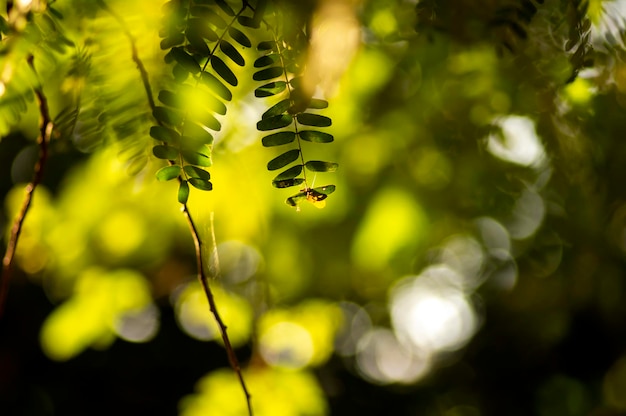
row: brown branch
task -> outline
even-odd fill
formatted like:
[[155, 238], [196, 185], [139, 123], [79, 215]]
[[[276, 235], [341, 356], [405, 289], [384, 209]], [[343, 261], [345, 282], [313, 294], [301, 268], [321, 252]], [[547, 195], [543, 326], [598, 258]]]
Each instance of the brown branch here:
[[[252, 416], [253, 412], [251, 402], [251, 396], [248, 390], [241, 370], [240, 365], [227, 333], [227, 327], [224, 323], [218, 311], [214, 297], [209, 285], [202, 256], [202, 243], [196, 227], [186, 204], [183, 204], [183, 212], [189, 225], [194, 242], [196, 254], [198, 274], [198, 278], [201, 284], [209, 303], [210, 309], [219, 327], [221, 336], [227, 351], [230, 365], [235, 372], [237, 376], [242, 389], [245, 395], [248, 409], [248, 414]], [[214, 231], [212, 231], [214, 247], [215, 241]], [[211, 214], [211, 219], [214, 217]]]
[[[37, 142], [39, 146], [39, 157], [35, 167], [32, 181], [26, 186], [24, 200], [11, 229], [10, 235], [5, 254], [3, 259], [0, 289], [0, 317], [2, 317], [9, 289], [13, 262], [19, 239], [25, 219], [31, 205], [35, 190], [42, 180], [44, 167], [48, 157], [48, 145], [53, 129], [53, 124], [49, 114], [48, 103], [41, 86], [37, 86], [34, 90], [38, 103], [40, 118], [40, 130]], [[33, 57], [29, 56], [28, 61], [34, 72]]]
[[[251, 402], [251, 396], [247, 388], [238, 359], [230, 341], [227, 331], [227, 327], [224, 323], [219, 312], [205, 272], [204, 262], [202, 255], [202, 246], [203, 244], [194, 221], [188, 208], [187, 204], [182, 204], [183, 212], [188, 223], [195, 247], [198, 279], [200, 282], [209, 303], [210, 309], [219, 328], [221, 337], [223, 341], [227, 354], [230, 366], [236, 374], [245, 396], [249, 416], [253, 416], [253, 412]], [[117, 20], [129, 41], [131, 45], [132, 57], [138, 68], [151, 110], [154, 112], [155, 104], [150, 83], [148, 74], [138, 54], [135, 39], [129, 30], [124, 19], [106, 5], [105, 1], [99, 0], [100, 6]], [[213, 242], [215, 246], [215, 237], [213, 233]], [[157, 123], [162, 124], [158, 120]], [[179, 176], [179, 181], [182, 180]]]

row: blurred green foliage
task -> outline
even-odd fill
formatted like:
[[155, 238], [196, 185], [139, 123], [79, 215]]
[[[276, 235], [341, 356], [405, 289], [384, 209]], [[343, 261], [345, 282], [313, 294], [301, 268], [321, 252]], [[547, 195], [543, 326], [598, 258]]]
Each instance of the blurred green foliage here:
[[[266, 20], [257, 28], [245, 18], [219, 50], [228, 70], [208, 59], [221, 89], [197, 67], [207, 53], [196, 38], [187, 41], [197, 53], [177, 47], [181, 2], [160, 8], [147, 1], [103, 3], [75, 0], [60, 2], [0, 1], [0, 187], [4, 207], [0, 220], [6, 242], [35, 163], [38, 111], [32, 88], [42, 84], [56, 125], [43, 185], [38, 187], [19, 242], [7, 310], [0, 325], [0, 414], [98, 414], [114, 409], [131, 414], [176, 410], [183, 415], [245, 415], [245, 398], [220, 346], [219, 333], [195, 274], [194, 246], [179, 206], [177, 176], [193, 185], [183, 199], [197, 222], [211, 287], [241, 361], [257, 415], [391, 414], [406, 415], [619, 415], [626, 411], [625, 260], [626, 252], [626, 152], [622, 142], [626, 101], [626, 5], [618, 0], [407, 1], [395, 0], [267, 2]], [[304, 70], [299, 92], [312, 82], [319, 87], [308, 93], [328, 101], [329, 108], [306, 110], [330, 119], [299, 117], [335, 139], [323, 144], [296, 139], [294, 123], [280, 128], [295, 133], [264, 141], [256, 122], [285, 95], [258, 99], [258, 43], [282, 36], [290, 73]], [[278, 170], [312, 160], [339, 162], [307, 173], [297, 211], [284, 202], [297, 191], [271, 186]], [[237, 1], [194, 1], [193, 18], [213, 20], [211, 31], [243, 7]], [[185, 127], [167, 118], [179, 111], [195, 123], [205, 140], [189, 157], [183, 144], [163, 145], [170, 137], [183, 141]], [[125, 29], [129, 29], [161, 110], [152, 110]], [[76, 390], [88, 370], [108, 397], [59, 392], [58, 384]], [[332, 183], [337, 191], [317, 201], [309, 189]], [[291, 110], [306, 101], [284, 84]], [[121, 379], [128, 379], [129, 394], [115, 389]], [[252, 19], [253, 11], [244, 4], [242, 16]], [[298, 36], [307, 23], [308, 43]], [[36, 73], [26, 62], [32, 54]]]

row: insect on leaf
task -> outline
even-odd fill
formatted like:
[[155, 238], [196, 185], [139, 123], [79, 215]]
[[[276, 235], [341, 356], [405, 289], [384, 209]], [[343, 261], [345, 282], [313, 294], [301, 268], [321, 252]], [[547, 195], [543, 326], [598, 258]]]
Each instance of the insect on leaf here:
[[170, 166], [166, 166], [160, 169], [156, 172], [156, 176], [157, 180], [162, 181], [168, 181], [178, 177], [181, 172], [181, 167], [177, 165]]
[[288, 165], [299, 158], [300, 154], [300, 149], [292, 149], [278, 156], [270, 161], [267, 165], [267, 169], [271, 171], [279, 169], [284, 167]]

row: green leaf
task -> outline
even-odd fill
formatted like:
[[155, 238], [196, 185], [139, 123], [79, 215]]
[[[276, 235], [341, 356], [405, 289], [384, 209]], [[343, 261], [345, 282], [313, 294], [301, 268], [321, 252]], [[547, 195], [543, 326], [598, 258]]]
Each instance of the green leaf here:
[[183, 119], [182, 115], [178, 112], [172, 109], [165, 107], [157, 106], [153, 111], [153, 115], [155, 119], [163, 123], [173, 126], [177, 126], [181, 124]]
[[305, 163], [305, 167], [309, 170], [315, 172], [333, 172], [337, 170], [339, 164], [331, 162], [319, 161], [312, 160]]
[[176, 62], [172, 69], [172, 73], [174, 78], [177, 83], [182, 84], [189, 76], [189, 71], [179, 64], [177, 63]]
[[192, 74], [196, 74], [201, 71], [201, 67], [191, 55], [184, 51], [182, 47], [174, 47], [171, 51], [172, 57], [185, 69]]
[[187, 182], [188, 181], [182, 180], [179, 185], [178, 196], [177, 194], [178, 200], [178, 202], [182, 204], [186, 204], [189, 196], [189, 186]]
[[328, 102], [324, 100], [320, 99], [312, 98], [308, 104], [308, 108], [315, 109], [324, 109], [328, 107]]
[[213, 112], [221, 115], [225, 115], [227, 111], [226, 106], [217, 98], [212, 94], [201, 88], [197, 88], [187, 84], [179, 86], [179, 97], [194, 97], [194, 103], [185, 103], [182, 99], [177, 100], [183, 105], [188, 108], [191, 106], [202, 105]]
[[278, 156], [270, 161], [267, 165], [267, 169], [271, 171], [274, 170], [280, 169], [288, 165], [294, 161], [297, 160], [300, 155], [300, 149], [292, 149]]
[[275, 41], [263, 41], [258, 44], [257, 49], [257, 50], [261, 51], [272, 50], [276, 51], [277, 49], [277, 45]]
[[168, 181], [178, 177], [181, 172], [181, 167], [177, 165], [170, 166], [166, 166], [160, 169], [156, 172], [156, 176], [157, 180], [162, 181]]
[[166, 127], [160, 126], [152, 126], [150, 129], [150, 136], [159, 141], [169, 143], [175, 144], [179, 142], [180, 138], [180, 134], [174, 130]]
[[171, 107], [180, 108], [181, 104], [179, 98], [175, 93], [168, 90], [161, 90], [160, 92], [159, 90], [158, 98], [160, 102], [166, 105]]
[[296, 136], [295, 132], [286, 131], [284, 132], [275, 133], [262, 138], [262, 143], [264, 147], [270, 147], [282, 145], [290, 143], [294, 141]]
[[215, 12], [209, 8], [200, 6], [195, 6], [190, 8], [190, 14], [195, 17], [199, 17], [207, 21], [212, 24], [216, 27], [220, 29], [224, 29], [228, 26], [227, 22]]
[[261, 27], [260, 26], [259, 22], [255, 21], [256, 20], [250, 17], [241, 15], [238, 17], [238, 21], [242, 26], [246, 27], [255, 28]]
[[335, 190], [336, 189], [335, 185], [334, 185], [330, 184], [332, 185], [327, 185], [319, 187], [314, 188], [311, 190], [321, 194], [328, 195], [332, 194]]
[[184, 43], [184, 39], [185, 39], [184, 35], [182, 33], [178, 33], [170, 36], [161, 40], [160, 45], [161, 50], [166, 50], [171, 48], [174, 46], [180, 45]]
[[222, 98], [227, 101], [232, 101], [232, 93], [221, 81], [211, 74], [207, 72], [202, 72], [200, 80], [213, 92], [218, 96]]
[[189, 43], [188, 48], [192, 50], [194, 53], [204, 57], [208, 57], [211, 53], [210, 49], [204, 40], [202, 35], [196, 30], [192, 28], [188, 28], [185, 33], [185, 35]]
[[215, 0], [215, 2], [227, 15], [232, 17], [235, 16], [235, 13], [231, 7], [223, 0]]
[[286, 204], [291, 205], [289, 206], [295, 207], [301, 202], [307, 199], [308, 194], [305, 192], [301, 192], [299, 193], [294, 195], [286, 199]]
[[259, 68], [261, 68], [269, 66], [279, 61], [279, 55], [277, 54], [269, 54], [271, 55], [266, 55], [262, 56], [255, 60], [254, 65], [254, 67]]
[[216, 72], [228, 83], [233, 86], [238, 86], [238, 81], [235, 75], [221, 59], [214, 55], [211, 58], [211, 65]]
[[284, 113], [288, 110], [291, 105], [290, 99], [284, 99], [271, 107], [262, 115], [262, 119], [265, 119], [271, 117], [280, 115]]
[[220, 48], [223, 53], [227, 56], [235, 63], [240, 66], [245, 66], [245, 61], [243, 57], [232, 44], [227, 41], [223, 40], [220, 43]]
[[296, 165], [282, 172], [273, 179], [274, 182], [277, 182], [290, 179], [296, 178], [301, 173], [303, 169], [303, 165]]
[[184, 129], [186, 136], [190, 136], [192, 140], [196, 143], [209, 145], [213, 143], [213, 136], [203, 127], [189, 120], [187, 120], [184, 125]]
[[193, 18], [188, 20], [188, 24], [187, 33], [191, 30], [194, 34], [199, 36], [212, 42], [219, 40], [219, 36], [203, 19]]
[[286, 87], [287, 83], [284, 81], [275, 81], [277, 82], [272, 82], [264, 85], [256, 89], [254, 93], [256, 97], [266, 97], [275, 95], [280, 93], [284, 91]]
[[331, 119], [322, 115], [306, 113], [301, 113], [296, 115], [297, 121], [301, 124], [310, 126], [321, 127], [329, 127], [332, 123]]
[[197, 115], [194, 120], [202, 125], [207, 127], [215, 131], [221, 131], [221, 124], [210, 112], [206, 111], [201, 114]]
[[330, 134], [317, 131], [309, 130], [303, 130], [298, 133], [301, 139], [311, 142], [318, 143], [329, 143], [333, 141], [334, 137]]
[[162, 145], [157, 145], [153, 147], [153, 152], [154, 156], [160, 159], [169, 160], [174, 160], [178, 158], [179, 152], [178, 148], [170, 146]]
[[283, 115], [275, 116], [263, 119], [257, 123], [257, 129], [261, 131], [266, 131], [278, 129], [288, 126], [293, 122], [293, 117], [289, 115], [285, 114]]
[[188, 180], [190, 184], [196, 188], [201, 190], [208, 191], [212, 190], [212, 184], [210, 181], [198, 178], [191, 178]]
[[186, 149], [182, 149], [182, 153], [184, 160], [190, 164], [205, 167], [210, 167], [212, 164], [212, 160], [208, 155], [198, 152], [194, 150]]
[[242, 46], [245, 47], [251, 47], [252, 45], [250, 40], [244, 33], [237, 29], [232, 26], [231, 26], [228, 31], [229, 35], [238, 43]]
[[259, 71], [253, 74], [253, 79], [257, 81], [263, 81], [273, 79], [282, 75], [283, 75], [283, 67], [271, 67]]
[[273, 180], [272, 185], [277, 188], [286, 188], [300, 185], [304, 182], [304, 178], [292, 178], [294, 179], [290, 179], [278, 181], [274, 181]]
[[184, 172], [190, 177], [192, 178], [196, 178], [205, 180], [209, 180], [210, 178], [210, 173], [205, 170], [195, 166], [189, 165], [185, 165], [183, 168]]

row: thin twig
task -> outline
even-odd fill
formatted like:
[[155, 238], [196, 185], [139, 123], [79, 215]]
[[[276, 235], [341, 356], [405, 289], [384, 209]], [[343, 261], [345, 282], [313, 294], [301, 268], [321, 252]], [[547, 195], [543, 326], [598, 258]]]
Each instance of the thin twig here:
[[[34, 169], [33, 180], [25, 187], [25, 194], [22, 206], [12, 226], [9, 240], [3, 261], [0, 290], [0, 317], [2, 317], [9, 289], [13, 262], [19, 239], [25, 219], [30, 207], [36, 189], [43, 179], [43, 175], [44, 167], [48, 157], [48, 145], [53, 129], [53, 124], [49, 114], [48, 103], [41, 86], [37, 86], [34, 91], [37, 98], [40, 116], [40, 131], [37, 141], [39, 148], [39, 157]], [[32, 55], [28, 57], [28, 63], [35, 72]]]
[[[186, 204], [183, 204], [183, 211], [189, 224], [194, 241], [197, 262], [198, 278], [202, 286], [209, 303], [210, 308], [220, 329], [220, 333], [228, 354], [229, 363], [237, 375], [240, 384], [245, 395], [248, 409], [248, 414], [252, 416], [253, 412], [251, 402], [251, 396], [247, 388], [240, 366], [239, 362], [227, 334], [227, 327], [224, 323], [218, 311], [216, 303], [208, 282], [208, 278], [206, 274], [202, 256], [202, 243], [196, 227]], [[217, 251], [214, 229], [213, 226], [213, 213], [211, 213], [211, 232], [213, 240], [213, 245]], [[219, 275], [219, 268], [216, 268], [216, 275]]]
[[[189, 226], [194, 243], [196, 255], [197, 269], [197, 275], [209, 303], [210, 309], [219, 328], [221, 337], [223, 341], [227, 354], [230, 366], [236, 374], [245, 396], [249, 416], [253, 416], [253, 412], [251, 402], [251, 396], [247, 388], [239, 362], [231, 343], [227, 331], [227, 327], [224, 323], [219, 312], [205, 272], [204, 262], [202, 254], [202, 246], [203, 244], [194, 221], [188, 208], [187, 204], [182, 204], [182, 209]], [[123, 18], [116, 13], [101, 0], [98, 0], [101, 7], [115, 18], [122, 28], [131, 45], [133, 62], [134, 60], [140, 73], [143, 84], [151, 110], [154, 111], [156, 105], [153, 96], [148, 74], [138, 54], [135, 39], [129, 30]], [[215, 238], [214, 231], [212, 231], [213, 243], [215, 246]], [[211, 226], [213, 230], [213, 214], [211, 217]]]

